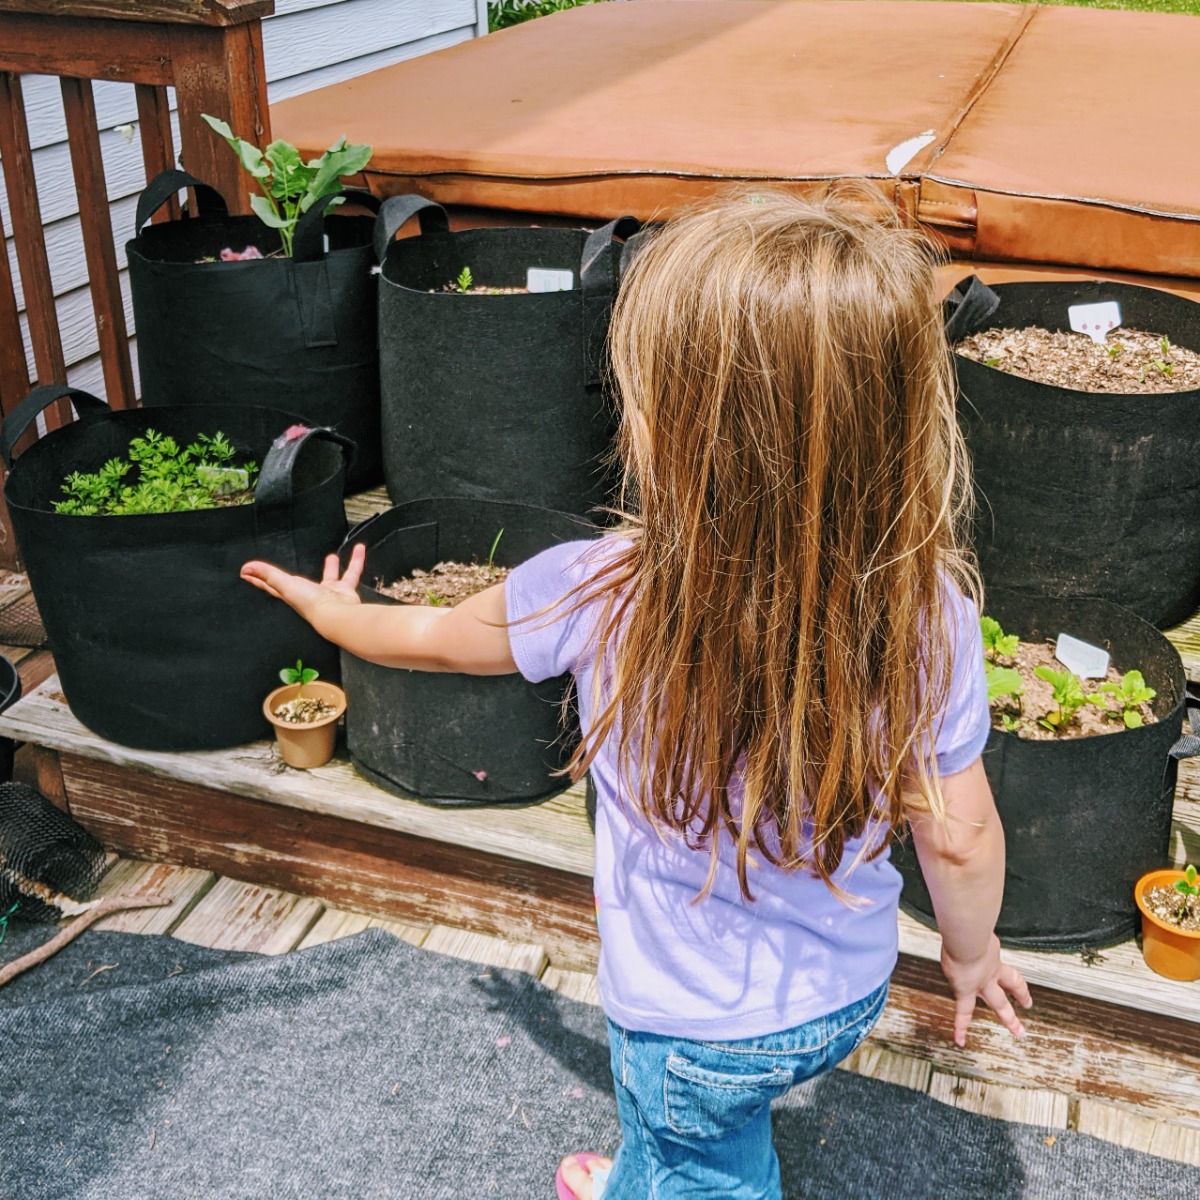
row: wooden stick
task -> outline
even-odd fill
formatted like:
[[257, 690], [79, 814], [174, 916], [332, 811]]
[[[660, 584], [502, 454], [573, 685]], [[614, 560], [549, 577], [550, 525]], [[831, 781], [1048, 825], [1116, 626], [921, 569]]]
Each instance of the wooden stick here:
[[115, 912], [136, 908], [162, 907], [171, 904], [172, 900], [153, 896], [139, 897], [118, 895], [106, 897], [41, 946], [0, 968], [0, 988], [32, 967], [50, 958], [77, 937], [87, 928], [99, 920]]

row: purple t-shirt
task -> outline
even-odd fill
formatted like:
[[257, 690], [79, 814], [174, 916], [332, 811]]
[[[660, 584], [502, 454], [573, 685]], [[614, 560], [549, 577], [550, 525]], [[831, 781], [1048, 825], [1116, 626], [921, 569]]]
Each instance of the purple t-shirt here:
[[[622, 803], [617, 783], [615, 739], [608, 739], [590, 767], [597, 796], [594, 880], [601, 945], [599, 984], [604, 1011], [625, 1028], [697, 1040], [755, 1037], [791, 1028], [864, 998], [890, 976], [897, 958], [897, 904], [902, 881], [886, 855], [857, 863], [865, 839], [887, 836], [882, 829], [848, 842], [835, 880], [864, 903], [852, 908], [839, 901], [818, 877], [774, 868], [751, 850], [750, 883], [754, 901], [742, 897], [736, 873], [736, 852], [730, 837], [722, 837], [715, 883], [706, 898], [695, 901], [710, 871], [709, 851], [689, 849], [679, 835], [654, 829], [631, 802]], [[522, 675], [533, 683], [570, 671], [576, 679], [582, 728], [591, 726], [596, 648], [594, 632], [601, 602], [586, 605], [565, 616], [535, 616], [591, 576], [612, 540], [559, 544], [517, 567], [506, 578], [507, 615], [513, 656]], [[953, 621], [955, 649], [951, 695], [935, 743], [939, 771], [944, 777], [967, 768], [981, 753], [988, 734], [989, 717], [976, 610], [953, 588], [948, 618]]]

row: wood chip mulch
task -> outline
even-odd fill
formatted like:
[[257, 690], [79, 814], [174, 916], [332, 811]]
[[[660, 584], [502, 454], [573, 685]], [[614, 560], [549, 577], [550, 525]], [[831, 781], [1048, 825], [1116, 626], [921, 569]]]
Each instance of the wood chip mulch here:
[[1105, 344], [1098, 344], [1082, 333], [1050, 331], [1036, 326], [1023, 329], [989, 329], [973, 334], [954, 345], [956, 353], [1020, 377], [1063, 388], [1093, 393], [1126, 394], [1172, 393], [1200, 389], [1200, 354], [1164, 340], [1164, 335], [1119, 327], [1110, 333]]
[[382, 581], [376, 584], [376, 589], [383, 594], [404, 602], [418, 605], [454, 607], [471, 596], [503, 581], [509, 572], [508, 568], [485, 564], [466, 564], [454, 562], [440, 562], [428, 571], [417, 569], [408, 577], [385, 585]]

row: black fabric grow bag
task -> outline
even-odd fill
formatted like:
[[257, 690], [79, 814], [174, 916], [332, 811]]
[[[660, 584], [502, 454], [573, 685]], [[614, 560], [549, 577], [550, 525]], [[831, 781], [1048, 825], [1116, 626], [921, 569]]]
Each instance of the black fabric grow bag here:
[[[0, 714], [21, 698], [22, 691], [21, 681], [15, 665], [6, 657], [0, 655]], [[15, 745], [10, 738], [0, 738], [0, 783], [8, 783], [12, 777], [14, 761]]]
[[[1038, 741], [993, 729], [982, 758], [1005, 832], [1007, 863], [1004, 898], [996, 932], [1004, 944], [1046, 950], [1104, 946], [1132, 937], [1140, 925], [1132, 888], [1142, 873], [1167, 864], [1177, 760], [1200, 750], [1200, 739], [1180, 738], [1186, 701], [1184, 673], [1178, 653], [1157, 630], [1125, 609], [1099, 599], [1041, 598], [995, 592], [988, 594], [987, 612], [1024, 641], [1054, 639], [1063, 631], [1108, 649], [1119, 672], [1138, 668], [1158, 694], [1151, 706], [1159, 720], [1141, 728], [1063, 741]], [[895, 844], [892, 859], [904, 878], [903, 908], [925, 923], [933, 924], [932, 906], [910, 842]]]
[[[293, 257], [239, 262], [198, 262], [228, 247], [240, 251], [253, 244], [265, 255], [280, 249], [280, 236], [254, 216], [229, 216], [223, 196], [181, 171], [165, 171], [153, 180], [138, 201], [135, 237], [127, 246], [143, 405], [189, 404], [275, 404], [315, 425], [332, 427], [355, 443], [346, 484], [351, 492], [375, 486], [383, 480], [379, 446], [379, 386], [372, 216], [324, 216], [320, 204], [307, 211], [297, 226]], [[149, 219], [178, 189], [194, 186], [199, 216], [150, 226]], [[375, 210], [380, 202], [368, 193], [349, 192], [347, 199]]]
[[[617, 414], [601, 383], [606, 335], [621, 262], [621, 240], [637, 231], [637, 221], [625, 217], [595, 231], [549, 228], [482, 228], [450, 233], [445, 210], [422, 197], [404, 196], [385, 201], [378, 220], [376, 246], [381, 268], [379, 315], [384, 477], [391, 497], [396, 504], [431, 495], [511, 500], [578, 514], [610, 501], [615, 476], [610, 459]], [[441, 289], [468, 266], [479, 286], [524, 287], [529, 267], [571, 270], [575, 286], [570, 291], [501, 295], [451, 294]], [[421, 235], [394, 241], [397, 230], [414, 215], [421, 217]]]
[[[324, 555], [337, 550], [346, 528], [343, 504], [344, 451], [339, 434], [298, 426], [293, 415], [254, 406], [185, 406], [111, 411], [97, 398], [63, 386], [40, 387], [3, 422], [0, 451], [11, 470], [4, 490], [16, 538], [57, 665], [63, 691], [77, 719], [105, 738], [128, 746], [157, 750], [215, 749], [248, 742], [270, 731], [261, 706], [281, 667], [301, 658], [328, 678], [338, 676], [337, 652], [285, 605], [239, 579], [239, 568], [250, 558], [264, 558], [296, 573], [319, 574]], [[254, 504], [182, 513], [110, 516], [59, 515], [52, 510], [65, 474], [94, 471], [150, 427], [186, 445], [199, 433], [221, 431], [244, 454], [261, 464]], [[80, 419], [43, 437], [11, 464], [13, 445], [47, 404], [70, 395]]]
[[[342, 653], [342, 678], [347, 697], [347, 740], [353, 763], [366, 778], [394, 793], [450, 807], [529, 803], [556, 793], [567, 784], [553, 773], [566, 764], [578, 735], [563, 723], [563, 702], [572, 683], [568, 674], [533, 686], [518, 675], [487, 676], [429, 673], [382, 667]], [[416, 568], [427, 569], [440, 561], [485, 561], [498, 531], [503, 530], [493, 561], [512, 568], [555, 543], [594, 536], [597, 528], [580, 517], [522, 504], [434, 497], [401, 505], [366, 521], [349, 534], [342, 551], [344, 562], [353, 543], [364, 542], [368, 551], [360, 595], [366, 603], [397, 604], [369, 585], [396, 580]]]
[[[1188, 618], [1200, 604], [1200, 390], [1147, 396], [1088, 393], [1030, 381], [956, 354], [959, 420], [971, 454], [978, 502], [975, 542], [983, 577], [990, 585], [1045, 595], [1097, 595], [1121, 605], [1163, 629]], [[948, 332], [952, 342], [983, 328], [1039, 326], [1056, 331], [1069, 330], [1067, 306], [1106, 300], [1119, 302], [1124, 326], [1162, 332], [1180, 346], [1200, 352], [1200, 305], [1169, 293], [1131, 285], [1087, 281], [1007, 284], [991, 289], [971, 279], [948, 302]]]

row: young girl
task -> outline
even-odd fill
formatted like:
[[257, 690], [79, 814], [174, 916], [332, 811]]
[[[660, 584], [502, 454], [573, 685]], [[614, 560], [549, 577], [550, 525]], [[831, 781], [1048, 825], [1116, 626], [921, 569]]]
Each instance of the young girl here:
[[812, 203], [772, 194], [723, 200], [668, 224], [634, 260], [611, 324], [612, 364], [622, 403], [627, 522], [597, 541], [556, 545], [456, 608], [361, 606], [355, 596], [365, 552], [356, 546], [344, 576], [332, 557], [319, 584], [250, 562], [242, 577], [289, 603], [324, 636], [362, 658], [403, 668], [548, 678], [570, 670], [577, 682], [584, 739], [571, 766], [575, 777], [590, 769], [597, 793], [595, 888], [602, 950], [599, 971], [623, 1141], [614, 1161], [580, 1153], [562, 1161], [558, 1196], [595, 1200], [780, 1197], [768, 1106], [795, 1083], [830, 1069], [864, 1039], [882, 1012], [897, 953], [898, 874], [888, 861], [889, 832], [908, 821], [943, 937], [942, 967], [955, 995], [954, 1040], [963, 1046], [978, 998], [1017, 1036], [1024, 1032], [1008, 997], [1031, 1004], [1024, 979], [1001, 961], [993, 929], [1003, 889], [1004, 840], [979, 757], [990, 728], [972, 576], [957, 531], [969, 489], [930, 250], [917, 234], [843, 199]]

